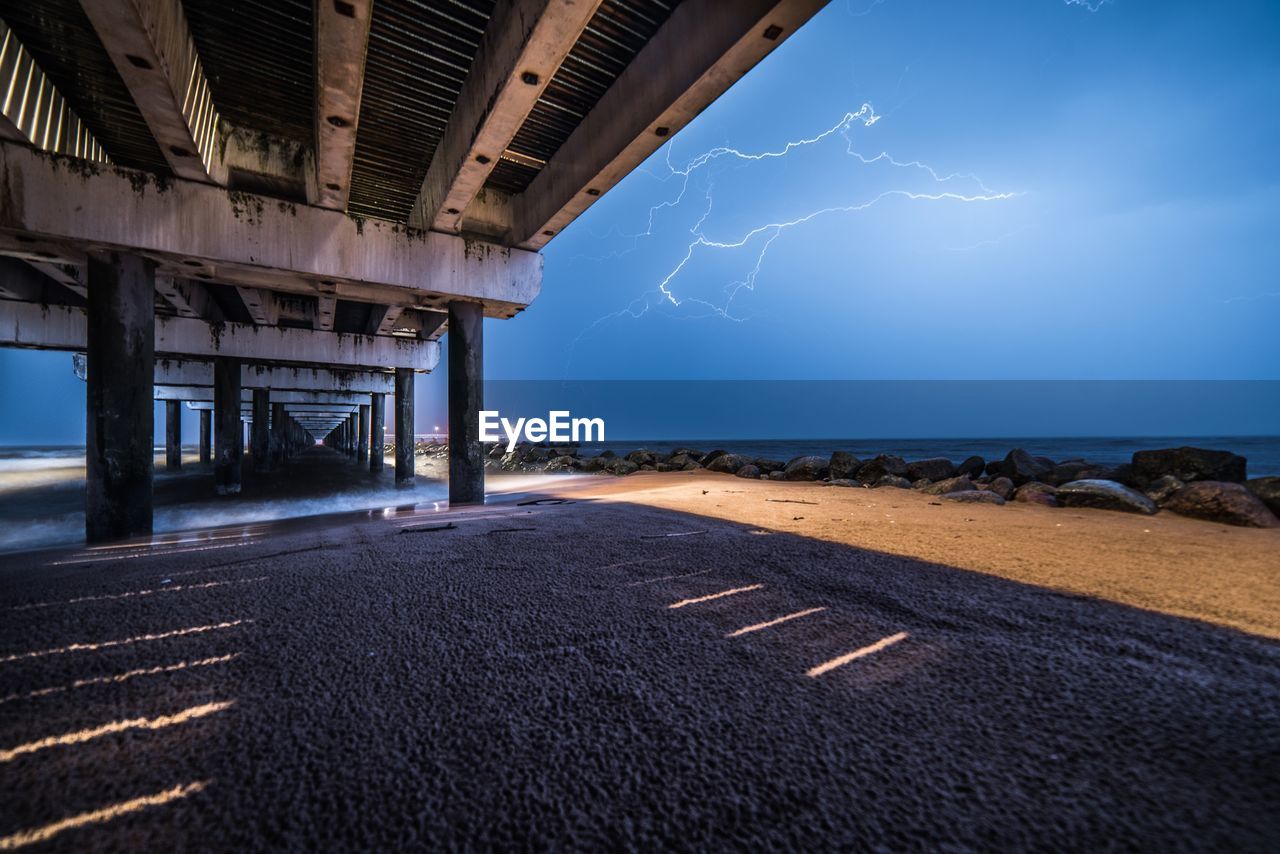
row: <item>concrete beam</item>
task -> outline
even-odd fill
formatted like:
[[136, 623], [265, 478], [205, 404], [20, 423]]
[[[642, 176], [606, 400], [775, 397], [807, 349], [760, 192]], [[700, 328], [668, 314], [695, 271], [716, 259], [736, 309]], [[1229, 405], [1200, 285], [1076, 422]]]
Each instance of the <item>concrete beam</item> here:
[[279, 315], [274, 296], [268, 291], [256, 288], [238, 287], [236, 289], [246, 309], [257, 326], [272, 326], [277, 323]]
[[224, 318], [222, 311], [201, 283], [190, 280], [181, 279], [169, 274], [158, 274], [156, 278], [156, 289], [174, 308], [181, 317], [204, 319], [211, 322], [221, 322]]
[[364, 71], [373, 0], [346, 0], [342, 2], [325, 2], [315, 3], [315, 34], [316, 108], [315, 205], [342, 211], [347, 207], [364, 77]]
[[541, 287], [542, 259], [537, 253], [437, 233], [413, 231], [389, 222], [352, 219], [339, 212], [288, 203], [184, 180], [165, 181], [145, 173], [108, 166], [71, 167], [66, 161], [11, 143], [0, 142], [0, 232], [11, 236], [18, 246], [31, 248], [29, 241], [66, 246], [69, 256], [88, 247], [129, 249], [157, 260], [163, 273], [183, 269], [189, 277], [203, 273], [220, 282], [373, 302], [443, 309], [454, 296], [484, 303], [487, 316], [510, 317], [533, 300]]
[[[267, 388], [279, 391], [295, 391], [366, 395], [392, 393], [394, 389], [394, 373], [389, 371], [364, 371], [333, 368], [289, 367], [272, 367], [255, 364], [245, 364], [241, 370], [241, 385], [243, 389]], [[213, 387], [213, 362], [182, 359], [156, 359], [154, 373], [154, 385], [159, 386]], [[86, 377], [83, 356], [77, 353], [73, 358], [73, 372], [82, 380]]]
[[[354, 393], [306, 391], [285, 391], [262, 388], [251, 389], [242, 387], [241, 395], [243, 403], [247, 406], [251, 403], [254, 392], [269, 391], [271, 402], [292, 405], [304, 404], [347, 407], [347, 411], [369, 399], [368, 394]], [[155, 400], [192, 402], [212, 402], [214, 396], [212, 386], [175, 386], [155, 385], [153, 395]]]
[[513, 199], [511, 243], [535, 251], [566, 226], [751, 69], [826, 4], [827, 0], [689, 0], [679, 5], [523, 193]]
[[[401, 368], [423, 371], [433, 370], [440, 358], [440, 344], [432, 341], [335, 333], [231, 323], [212, 324], [196, 319], [176, 317], [156, 317], [154, 352], [163, 356], [226, 357], [271, 363], [332, 364], [372, 368]], [[66, 306], [42, 306], [34, 303], [2, 302], [0, 306], [0, 346], [77, 351], [85, 350], [86, 321], [83, 309]]]
[[463, 215], [483, 185], [600, 4], [601, 0], [498, 0], [441, 141], [436, 149], [408, 222], [413, 227], [457, 233], [461, 227]]
[[180, 0], [81, 0], [81, 5], [174, 174], [187, 180], [223, 182], [215, 173], [218, 116]]

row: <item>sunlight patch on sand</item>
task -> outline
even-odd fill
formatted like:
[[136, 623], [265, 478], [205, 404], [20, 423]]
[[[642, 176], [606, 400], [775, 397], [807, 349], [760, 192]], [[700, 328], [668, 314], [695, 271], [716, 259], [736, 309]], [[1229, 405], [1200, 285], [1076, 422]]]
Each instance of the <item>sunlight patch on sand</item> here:
[[856, 660], [872, 654], [895, 644], [907, 638], [910, 634], [906, 632], [900, 632], [894, 635], [882, 639], [872, 644], [837, 657], [814, 667], [809, 670], [806, 675], [810, 677], [816, 677]]
[[162, 633], [137, 636], [126, 639], [93, 643], [76, 643], [62, 647], [10, 655], [0, 658], [0, 664], [25, 659], [83, 651], [91, 651], [142, 642], [160, 640], [176, 637], [230, 628], [253, 622], [252, 620], [235, 620], [226, 622], [170, 631]]
[[681, 600], [672, 604], [668, 605], [668, 609], [679, 609], [690, 605], [697, 604], [747, 592], [758, 590], [763, 588], [764, 584], [756, 584], [743, 587], [735, 588], [708, 595]]
[[104, 736], [132, 730], [157, 730], [181, 724], [222, 711], [234, 705], [234, 700], [194, 706], [175, 714], [151, 718], [139, 718], [112, 722], [98, 727], [55, 736], [51, 736], [10, 749], [0, 751], [0, 762], [10, 762], [19, 757], [52, 747], [79, 744]]
[[182, 671], [187, 669], [225, 663], [238, 658], [240, 652], [227, 655], [148, 668], [141, 668], [110, 676], [97, 677], [78, 680], [69, 685], [57, 686], [32, 691], [26, 694], [12, 694], [0, 699], [0, 704], [18, 700], [28, 700], [89, 686], [93, 685], [122, 683], [135, 677]]
[[826, 610], [825, 606], [798, 611], [769, 621], [747, 626], [730, 633], [725, 637], [730, 638], [751, 633], [765, 629], [796, 619]]
[[201, 791], [208, 785], [208, 780], [174, 787], [166, 791], [125, 801], [96, 810], [67, 818], [30, 830], [18, 832], [0, 839], [0, 850], [12, 850], [34, 844], [47, 841], [63, 831], [107, 822], [124, 815], [171, 802]]

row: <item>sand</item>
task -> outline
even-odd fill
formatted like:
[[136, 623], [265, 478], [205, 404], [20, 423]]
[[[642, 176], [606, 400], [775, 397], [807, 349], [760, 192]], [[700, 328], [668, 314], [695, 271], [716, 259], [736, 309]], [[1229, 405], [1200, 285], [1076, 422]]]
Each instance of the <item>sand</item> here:
[[[1280, 536], [1163, 516], [1136, 518], [1094, 511], [948, 505], [914, 493], [739, 481], [725, 476], [678, 474], [586, 479], [494, 479], [495, 487], [523, 493], [470, 511], [377, 513], [236, 528], [146, 545], [5, 555], [0, 576], [0, 846], [33, 842], [59, 849], [678, 848], [938, 848], [1120, 847], [1273, 850], [1280, 835], [1280, 620], [1275, 595]], [[573, 503], [519, 506], [532, 489]]]

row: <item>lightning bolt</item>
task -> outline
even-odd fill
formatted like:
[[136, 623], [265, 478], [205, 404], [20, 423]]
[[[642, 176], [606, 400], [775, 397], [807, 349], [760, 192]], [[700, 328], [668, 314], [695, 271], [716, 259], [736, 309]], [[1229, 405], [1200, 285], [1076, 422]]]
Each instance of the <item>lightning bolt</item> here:
[[[645, 230], [631, 236], [631, 247], [594, 260], [605, 260], [635, 251], [642, 240], [652, 236], [661, 212], [681, 207], [690, 196], [694, 178], [722, 160], [744, 165], [789, 157], [839, 136], [845, 140], [845, 154], [859, 167], [884, 168], [917, 175], [930, 185], [924, 190], [895, 187], [882, 190], [865, 199], [818, 208], [798, 216], [773, 220], [750, 228], [734, 237], [715, 239], [704, 230], [714, 208], [714, 178], [708, 177], [703, 195], [704, 210], [689, 230], [690, 238], [679, 261], [653, 287], [618, 310], [595, 319], [570, 343], [569, 360], [579, 341], [604, 324], [625, 317], [637, 319], [658, 308], [687, 309], [693, 306], [696, 314], [682, 313], [685, 320], [711, 316], [737, 322], [749, 319], [734, 312], [733, 302], [743, 290], [754, 291], [771, 247], [788, 232], [826, 217], [861, 213], [892, 199], [922, 202], [970, 204], [1008, 200], [1020, 194], [993, 190], [971, 173], [941, 173], [920, 160], [900, 160], [884, 151], [869, 157], [856, 149], [852, 134], [856, 129], [873, 127], [881, 118], [870, 104], [863, 104], [859, 109], [845, 113], [836, 123], [816, 134], [786, 143], [779, 148], [750, 153], [730, 146], [718, 146], [701, 153], [681, 167], [674, 166], [669, 142], [664, 155], [667, 175], [648, 174], [663, 183], [677, 181], [677, 188], [671, 197], [649, 208]], [[724, 299], [718, 302], [678, 293], [677, 283], [692, 261], [706, 253], [733, 252], [741, 249], [755, 253], [745, 276], [724, 286]]]
[[1103, 6], [1110, 4], [1113, 0], [1062, 0], [1067, 6], [1078, 6], [1086, 9], [1090, 12], [1097, 12]]

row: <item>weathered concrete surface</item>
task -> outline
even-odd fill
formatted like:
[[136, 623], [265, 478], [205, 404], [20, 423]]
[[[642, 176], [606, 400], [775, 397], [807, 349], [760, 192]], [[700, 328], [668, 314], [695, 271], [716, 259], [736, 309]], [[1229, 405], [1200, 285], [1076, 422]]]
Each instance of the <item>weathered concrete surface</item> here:
[[270, 441], [270, 392], [265, 389], [253, 389], [252, 394], [252, 434], [251, 451], [255, 472], [268, 472], [271, 466]]
[[204, 265], [220, 281], [241, 285], [332, 295], [385, 304], [429, 305], [434, 298], [441, 305], [458, 296], [483, 302], [490, 316], [509, 316], [535, 299], [541, 285], [542, 259], [537, 253], [467, 240], [457, 236], [411, 230], [389, 222], [352, 219], [339, 212], [287, 203], [187, 180], [162, 181], [145, 173], [54, 157], [13, 143], [0, 142], [0, 230], [64, 244], [70, 249], [88, 244], [141, 252], [188, 276]]
[[[225, 357], [270, 362], [295, 362], [309, 367], [318, 364], [336, 364], [369, 369], [403, 367], [419, 370], [432, 370], [440, 359], [439, 342], [412, 339], [337, 333], [233, 323], [209, 323], [198, 319], [179, 317], [155, 317], [154, 354], [207, 358]], [[80, 308], [5, 301], [0, 303], [0, 346], [77, 351], [85, 350], [85, 313]]]
[[370, 399], [370, 442], [369, 465], [372, 472], [380, 472], [384, 466], [384, 457], [383, 448], [385, 428], [385, 395], [380, 393], [373, 393]]
[[373, 2], [369, 0], [348, 0], [343, 3], [318, 3], [315, 7], [314, 49], [316, 80], [315, 136], [316, 140], [314, 197], [316, 205], [341, 211], [347, 207], [364, 79], [364, 70]]
[[411, 371], [397, 368], [395, 376], [395, 479], [397, 484], [407, 484], [413, 482], [415, 475], [414, 439], [414, 421], [415, 417], [414, 404], [414, 375]]
[[449, 427], [449, 492], [451, 505], [483, 504], [485, 499], [485, 459], [479, 436], [479, 412], [484, 407], [483, 386], [483, 318], [481, 307], [475, 303], [455, 302], [449, 305], [448, 413]]
[[181, 468], [182, 445], [181, 430], [181, 402], [176, 400], [168, 400], [165, 405], [166, 419], [166, 470], [175, 471]]
[[90, 284], [87, 316], [80, 314], [86, 328], [86, 537], [91, 543], [151, 532], [153, 520], [152, 500], [154, 419], [151, 389], [154, 333], [154, 265], [135, 255], [110, 253], [91, 257], [88, 263]]
[[199, 460], [202, 465], [208, 465], [212, 459], [212, 410], [200, 410], [199, 415]]
[[214, 409], [216, 417], [214, 478], [216, 492], [220, 495], [233, 495], [239, 493], [241, 484], [241, 460], [243, 452], [243, 429], [241, 425], [241, 411], [240, 364], [237, 360], [227, 358], [216, 360], [214, 369], [215, 389]]
[[370, 404], [361, 404], [358, 411], [359, 419], [358, 441], [357, 448], [357, 460], [362, 462], [367, 461], [369, 450]]

